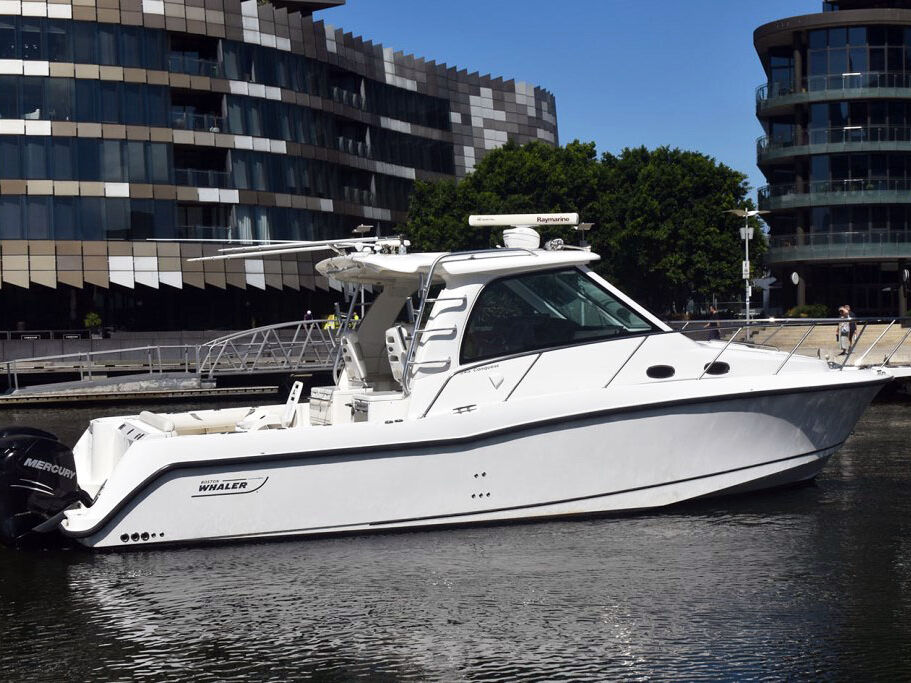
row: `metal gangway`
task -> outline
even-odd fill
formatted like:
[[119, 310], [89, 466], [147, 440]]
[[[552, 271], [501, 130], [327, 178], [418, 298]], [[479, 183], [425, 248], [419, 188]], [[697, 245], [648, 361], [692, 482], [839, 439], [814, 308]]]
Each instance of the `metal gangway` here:
[[5, 371], [8, 389], [19, 390], [21, 375], [40, 373], [78, 373], [80, 381], [90, 381], [112, 374], [145, 373], [153, 376], [174, 373], [196, 374], [200, 380], [214, 380], [217, 376], [248, 375], [287, 372], [315, 372], [332, 370], [337, 361], [340, 332], [357, 324], [341, 316], [336, 318], [295, 321], [264, 326], [219, 337], [200, 344], [152, 345], [90, 351], [0, 361], [0, 372]]

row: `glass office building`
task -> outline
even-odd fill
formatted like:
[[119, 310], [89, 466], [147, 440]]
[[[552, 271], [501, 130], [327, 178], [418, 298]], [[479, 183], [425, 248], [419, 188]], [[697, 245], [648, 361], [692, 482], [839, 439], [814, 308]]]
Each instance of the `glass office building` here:
[[771, 230], [769, 262], [781, 285], [774, 302], [784, 309], [798, 304], [824, 303], [833, 309], [850, 302], [852, 309], [868, 315], [904, 313], [908, 307], [904, 272], [911, 261], [911, 0], [835, 0], [823, 3], [822, 12], [769, 23], [756, 29], [753, 40], [769, 80], [757, 90], [757, 114], [766, 134], [757, 143], [758, 164], [769, 184], [759, 190], [759, 207], [771, 212], [766, 218]]
[[385, 48], [313, 20], [312, 12], [343, 4], [343, 0], [257, 2], [253, 0], [0, 0], [0, 329], [72, 326], [90, 309], [100, 312], [106, 323], [142, 328], [230, 326], [293, 318], [309, 305], [321, 306], [329, 284], [313, 272], [314, 255], [243, 261], [190, 263], [186, 259], [215, 252], [221, 239], [314, 239], [348, 236], [358, 224], [369, 224], [388, 235], [403, 221], [414, 180], [464, 177], [487, 151], [510, 141], [558, 143], [554, 96], [534, 85], [462, 71]]

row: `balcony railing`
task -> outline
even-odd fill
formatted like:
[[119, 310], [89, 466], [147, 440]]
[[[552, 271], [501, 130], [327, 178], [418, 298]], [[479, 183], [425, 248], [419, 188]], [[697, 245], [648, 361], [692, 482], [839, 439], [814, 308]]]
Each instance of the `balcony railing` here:
[[349, 186], [344, 186], [343, 191], [345, 200], [355, 203], [368, 206], [372, 206], [376, 204], [376, 193], [366, 190]]
[[899, 126], [852, 126], [832, 128], [802, 130], [792, 126], [788, 134], [772, 137], [764, 136], [757, 139], [757, 154], [760, 158], [772, 152], [795, 147], [809, 145], [841, 144], [852, 143], [866, 143], [911, 142], [911, 127]]
[[845, 194], [875, 192], [905, 192], [911, 190], [911, 180], [903, 179], [846, 179], [836, 180], [772, 185], [764, 186], [758, 190], [758, 197], [760, 202], [773, 198], [791, 195], [825, 194]]
[[169, 71], [179, 73], [198, 76], [221, 77], [222, 71], [217, 60], [202, 59], [194, 56], [188, 53], [175, 52], [171, 52], [168, 57], [168, 63]]
[[335, 101], [360, 110], [365, 109], [365, 98], [359, 94], [337, 86], [334, 86], [330, 88], [331, 98]]
[[213, 170], [197, 169], [175, 168], [175, 184], [179, 185], [188, 186], [212, 188], [226, 188], [231, 187], [230, 180], [230, 174], [226, 172]]
[[863, 231], [806, 233], [802, 235], [794, 234], [769, 237], [769, 249], [779, 249], [808, 246], [828, 246], [880, 244], [906, 244], [911, 243], [911, 230], [871, 230]]
[[195, 225], [177, 225], [175, 236], [181, 239], [220, 239], [231, 240], [238, 230], [234, 227], [228, 226]]
[[372, 158], [372, 149], [369, 143], [340, 136], [336, 139], [336, 144], [339, 151], [343, 152], [364, 158]]
[[884, 88], [911, 89], [911, 73], [873, 72], [849, 72], [849, 73], [812, 76], [802, 79], [799, 88], [795, 81], [774, 82], [761, 85], [756, 90], [756, 103], [761, 106], [773, 99], [803, 92], [837, 91], [859, 89], [877, 89]]
[[864, 231], [811, 233], [776, 236], [769, 237], [769, 251], [766, 258], [772, 263], [814, 260], [846, 260], [864, 258], [911, 258], [911, 230], [873, 230]]
[[224, 117], [211, 114], [203, 114], [186, 112], [179, 109], [171, 109], [171, 124], [172, 128], [188, 130], [215, 132], [220, 132], [224, 130]]

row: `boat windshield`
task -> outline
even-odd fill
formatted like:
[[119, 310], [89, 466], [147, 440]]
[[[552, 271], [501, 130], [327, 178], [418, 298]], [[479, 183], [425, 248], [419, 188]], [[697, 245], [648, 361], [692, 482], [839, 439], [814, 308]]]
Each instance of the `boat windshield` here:
[[480, 294], [470, 316], [461, 349], [461, 362], [466, 363], [546, 348], [583, 343], [605, 339], [647, 333], [657, 328], [619, 301], [609, 292], [576, 268], [500, 278], [488, 284]]

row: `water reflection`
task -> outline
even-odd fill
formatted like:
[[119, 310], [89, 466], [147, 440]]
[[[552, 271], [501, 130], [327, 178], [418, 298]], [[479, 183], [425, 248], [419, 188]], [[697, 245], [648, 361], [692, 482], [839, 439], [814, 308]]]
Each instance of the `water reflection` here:
[[0, 667], [9, 677], [108, 678], [278, 680], [306, 678], [343, 681], [358, 677], [385, 680], [702, 678], [903, 676], [911, 669], [909, 602], [911, 547], [908, 542], [911, 406], [880, 403], [869, 412], [844, 450], [832, 461], [816, 486], [694, 504], [663, 513], [563, 522], [119, 554], [89, 554], [84, 552], [0, 553], [0, 622], [3, 628]]

